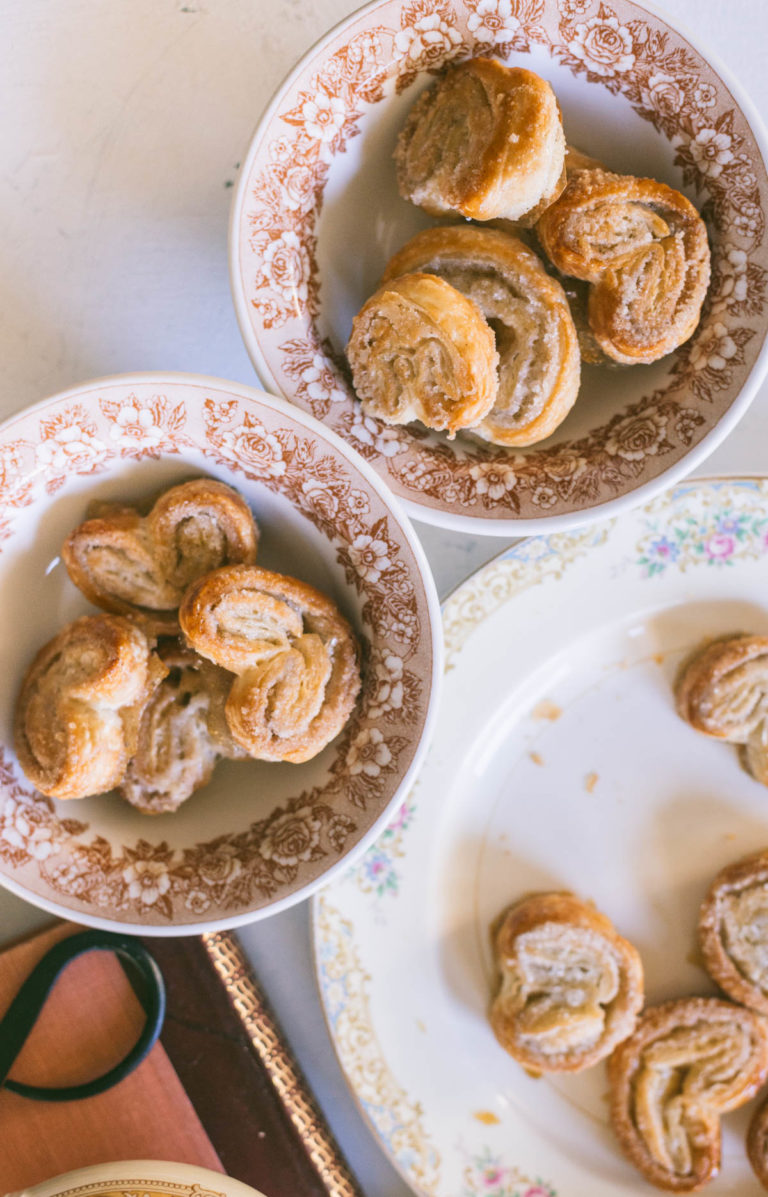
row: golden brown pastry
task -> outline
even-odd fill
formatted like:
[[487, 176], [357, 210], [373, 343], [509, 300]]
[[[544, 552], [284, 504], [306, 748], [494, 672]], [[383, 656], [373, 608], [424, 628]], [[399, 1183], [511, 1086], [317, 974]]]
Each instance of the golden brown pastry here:
[[23, 680], [16, 706], [14, 735], [16, 753], [25, 774], [41, 794], [60, 799], [77, 799], [108, 791], [119, 783], [135, 750], [141, 713], [166, 671], [143, 632], [124, 617], [102, 614], [80, 617], [65, 627], [37, 653]]
[[768, 1190], [768, 1100], [764, 1100], [757, 1108], [750, 1122], [747, 1135], [746, 1144], [748, 1158], [758, 1180], [764, 1188]]
[[608, 1063], [612, 1124], [625, 1155], [649, 1182], [667, 1191], [695, 1192], [718, 1174], [721, 1144], [720, 1116], [748, 1102], [768, 1075], [768, 1023], [761, 1015], [731, 1003], [712, 998], [691, 997], [648, 1008], [641, 1017], [635, 1032], [615, 1049]]
[[243, 759], [248, 754], [232, 740], [225, 720], [225, 703], [232, 681], [231, 675], [174, 639], [159, 645], [158, 654], [168, 671], [144, 708], [139, 724], [137, 745], [119, 787], [120, 795], [143, 813], [158, 814], [175, 811], [197, 790], [210, 780], [216, 763], [220, 758]]
[[93, 604], [108, 611], [140, 617], [148, 632], [173, 634], [178, 631], [177, 610], [187, 586], [202, 574], [220, 566], [233, 563], [254, 563], [259, 533], [249, 507], [237, 492], [217, 480], [202, 478], [173, 487], [161, 495], [145, 518], [134, 508], [122, 505], [102, 506], [100, 515], [77, 526], [65, 541], [61, 554], [71, 579]]
[[768, 714], [768, 636], [737, 635], [708, 644], [685, 663], [676, 681], [676, 699], [678, 714], [697, 730], [707, 735], [741, 745], [742, 764], [760, 782], [768, 785], [768, 730], [765, 725]]
[[235, 675], [225, 706], [227, 724], [235, 741], [250, 755], [262, 760], [301, 762], [313, 758], [343, 729], [353, 709], [360, 687], [357, 647], [352, 631], [331, 600], [304, 582], [255, 567], [235, 566], [218, 570], [194, 583], [185, 596], [179, 615], [184, 636], [197, 652]]
[[383, 286], [367, 301], [355, 318], [346, 353], [352, 370], [354, 386], [365, 412], [389, 424], [405, 424], [417, 419], [430, 428], [451, 433], [476, 424], [490, 411], [496, 398], [498, 356], [492, 331], [476, 304], [442, 279], [427, 273], [410, 273]]
[[714, 879], [700, 910], [699, 923], [699, 941], [705, 965], [710, 975], [725, 993], [734, 1000], [768, 1015], [768, 850], [764, 850], [725, 867]]
[[482, 221], [498, 218], [518, 221], [526, 217], [531, 222], [560, 192], [565, 184], [565, 142], [557, 100], [549, 84], [528, 69], [507, 67], [496, 61], [480, 57], [447, 68], [442, 76], [417, 99], [400, 134], [394, 156], [400, 194], [434, 215], [459, 215]]
[[540, 1072], [578, 1072], [593, 1065], [610, 1053], [617, 1043], [631, 1033], [643, 1003], [643, 970], [635, 947], [619, 935], [607, 917], [569, 893], [534, 894], [511, 907], [495, 932], [495, 955], [501, 981], [490, 1011], [491, 1025], [501, 1045], [525, 1067]]
[[559, 284], [547, 274], [536, 255], [517, 238], [497, 230], [470, 226], [434, 227], [416, 235], [390, 260], [383, 277], [384, 284], [411, 271], [423, 271], [440, 277], [475, 303], [494, 330], [499, 357], [497, 398], [492, 410], [471, 429], [477, 435], [496, 444], [515, 446], [531, 445], [550, 435], [565, 417], [576, 399], [580, 377], [580, 359], [576, 332], [565, 295]]
[[576, 170], [561, 195], [538, 219], [537, 234], [547, 256], [561, 273], [592, 283], [588, 304], [589, 324], [600, 347], [608, 356], [624, 364], [650, 363], [664, 356], [689, 338], [697, 326], [710, 278], [710, 257], [705, 224], [686, 196], [654, 180], [614, 174], [600, 169]]

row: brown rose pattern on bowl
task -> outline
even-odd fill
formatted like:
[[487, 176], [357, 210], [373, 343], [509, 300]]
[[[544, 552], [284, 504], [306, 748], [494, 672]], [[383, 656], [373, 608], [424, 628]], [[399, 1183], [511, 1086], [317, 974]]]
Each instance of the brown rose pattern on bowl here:
[[300, 891], [335, 864], [368, 833], [392, 801], [415, 760], [427, 720], [435, 664], [429, 593], [402, 525], [383, 497], [338, 446], [304, 424], [304, 416], [267, 396], [252, 398], [217, 384], [176, 377], [162, 381], [107, 380], [24, 413], [0, 429], [0, 577], [5, 553], [35, 536], [21, 527], [30, 512], [38, 525], [50, 501], [73, 477], [106, 474], [117, 462], [180, 457], [191, 473], [224, 471], [231, 484], [258, 483], [288, 500], [326, 538], [356, 602], [363, 649], [361, 698], [351, 720], [330, 751], [330, 761], [318, 785], [298, 790], [255, 822], [245, 813], [239, 826], [198, 842], [170, 841], [153, 833], [154, 820], [142, 819], [139, 836], [116, 843], [105, 824], [78, 818], [78, 803], [56, 803], [34, 792], [12, 755], [8, 726], [0, 744], [0, 877], [26, 894], [65, 907], [73, 915], [162, 927], [237, 920]]
[[[680, 33], [629, 0], [383, 0], [360, 11], [297, 69], [256, 137], [233, 210], [233, 280], [243, 332], [254, 356], [286, 395], [340, 433], [374, 465], [398, 495], [418, 504], [427, 520], [431, 511], [502, 520], [566, 516], [631, 493], [680, 462], [713, 428], [733, 404], [759, 356], [766, 330], [765, 168], [754, 133], [721, 78]], [[332, 163], [359, 131], [366, 109], [410, 85], [421, 71], [434, 71], [449, 61], [479, 53], [506, 56], [540, 47], [574, 74], [629, 101], [636, 113], [670, 141], [685, 185], [694, 188], [712, 243], [713, 277], [701, 324], [693, 338], [673, 354], [664, 383], [585, 435], [519, 453], [468, 441], [451, 445], [414, 428], [392, 428], [361, 414], [337, 349], [319, 332], [320, 280], [317, 259], [317, 224]]]

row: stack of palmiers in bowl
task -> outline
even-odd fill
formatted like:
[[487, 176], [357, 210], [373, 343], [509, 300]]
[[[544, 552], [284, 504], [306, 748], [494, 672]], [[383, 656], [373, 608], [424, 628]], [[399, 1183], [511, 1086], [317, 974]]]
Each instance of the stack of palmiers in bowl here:
[[697, 327], [710, 278], [710, 257], [705, 224], [686, 196], [655, 180], [615, 174], [566, 146], [558, 103], [550, 85], [530, 71], [478, 58], [450, 67], [415, 103], [399, 136], [395, 156], [400, 194], [438, 218], [464, 218], [472, 223], [440, 225], [417, 234], [388, 262], [379, 287], [355, 317], [347, 351], [356, 392], [365, 412], [389, 424], [420, 423], [452, 437], [461, 432], [497, 445], [522, 448], [551, 436], [577, 401], [582, 360], [622, 365], [657, 361], [687, 340]]

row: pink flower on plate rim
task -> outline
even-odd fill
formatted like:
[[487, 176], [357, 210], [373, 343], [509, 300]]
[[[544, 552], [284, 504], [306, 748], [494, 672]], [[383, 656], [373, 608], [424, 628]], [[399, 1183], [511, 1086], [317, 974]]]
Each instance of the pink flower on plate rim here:
[[731, 556], [734, 552], [737, 544], [732, 536], [714, 533], [705, 542], [705, 550], [708, 556], [712, 560], [724, 560]]
[[572, 39], [568, 42], [567, 47], [572, 54], [584, 62], [590, 72], [605, 76], [615, 75], [629, 71], [635, 64], [634, 44], [631, 32], [627, 27], [621, 24], [615, 15], [598, 15], [574, 27]]

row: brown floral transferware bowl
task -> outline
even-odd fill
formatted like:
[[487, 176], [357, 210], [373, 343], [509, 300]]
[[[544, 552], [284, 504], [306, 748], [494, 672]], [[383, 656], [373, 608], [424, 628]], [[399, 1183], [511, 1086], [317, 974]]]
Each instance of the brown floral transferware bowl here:
[[[751, 104], [725, 70], [663, 18], [631, 0], [376, 0], [334, 29], [306, 56], [282, 86], [257, 129], [242, 169], [232, 208], [230, 255], [232, 285], [241, 330], [261, 380], [325, 422], [366, 457], [416, 518], [452, 529], [508, 535], [557, 530], [640, 503], [693, 468], [725, 437], [745, 411], [768, 367], [765, 216], [768, 193], [765, 131]], [[579, 400], [564, 424], [543, 444], [518, 452], [428, 433], [417, 425], [394, 429], [362, 414], [347, 379], [342, 356], [354, 314], [374, 289], [390, 255], [431, 219], [398, 197], [392, 154], [397, 134], [415, 97], [444, 62], [485, 53], [536, 71], [551, 81], [562, 107], [568, 140], [617, 171], [659, 178], [689, 195], [706, 218], [712, 247], [713, 277], [701, 322], [692, 339], [660, 363], [623, 369], [585, 366]]]
[[[20, 413], [0, 428], [0, 653], [0, 884], [45, 909], [84, 923], [156, 934], [185, 934], [237, 925], [271, 914], [305, 896], [370, 842], [410, 783], [426, 748], [441, 670], [440, 615], [434, 585], [411, 525], [376, 474], [338, 437], [297, 408], [251, 388], [194, 375], [129, 375], [86, 384]], [[141, 814], [115, 795], [65, 802], [42, 798], [23, 776], [12, 749], [13, 708], [22, 673], [37, 648], [69, 620], [90, 609], [59, 560], [60, 544], [93, 499], [138, 501], [182, 479], [203, 474], [214, 476], [237, 488], [249, 502], [262, 529], [258, 563], [300, 577], [333, 597], [358, 632], [363, 652], [362, 694], [348, 727], [319, 756], [303, 765], [221, 761], [211, 781], [174, 814], [153, 817]]]

